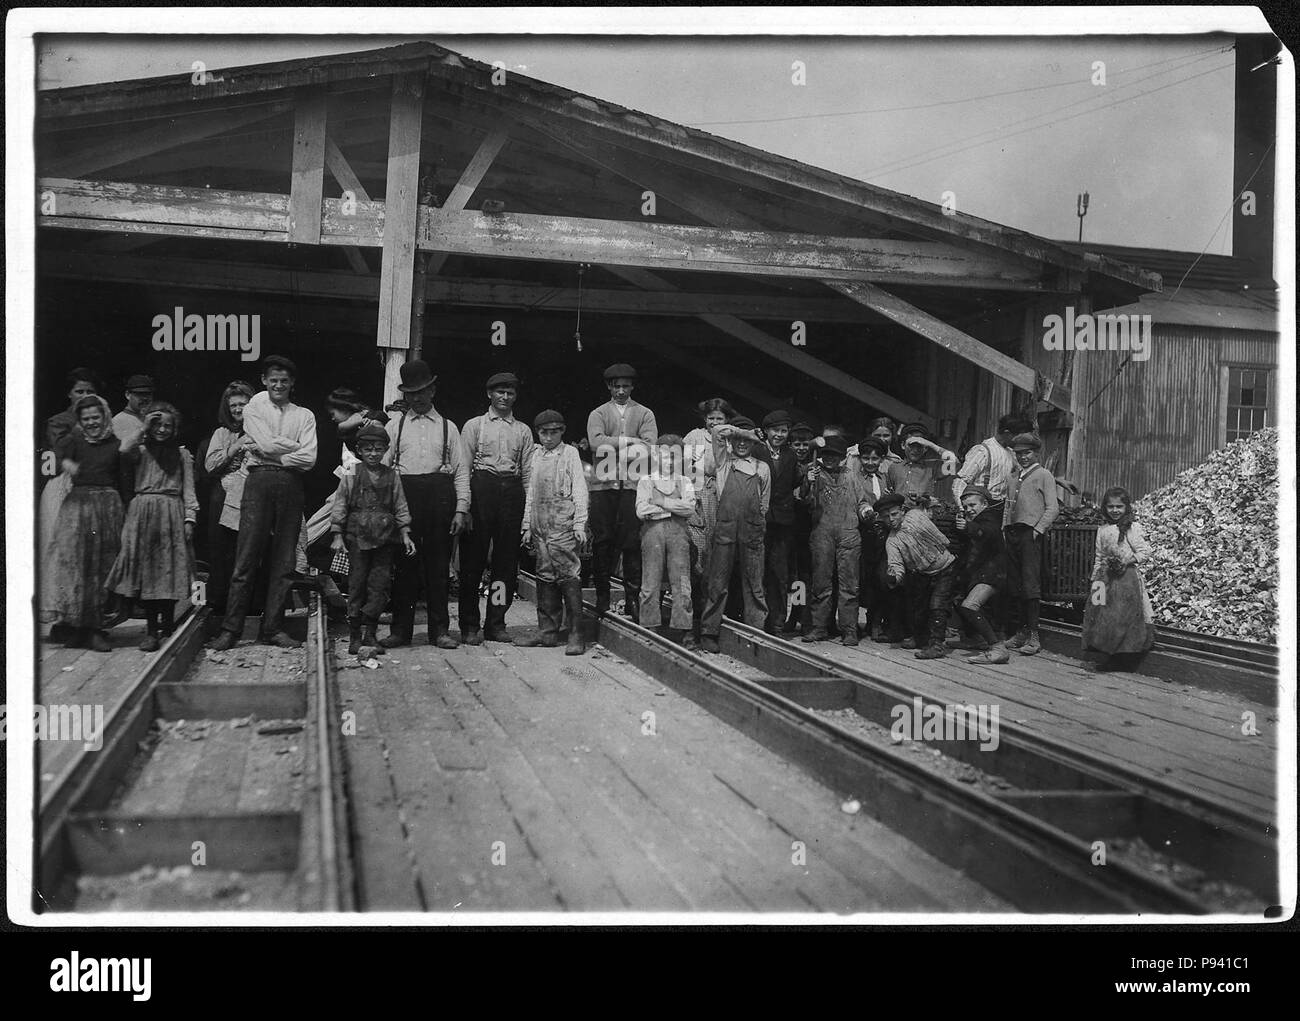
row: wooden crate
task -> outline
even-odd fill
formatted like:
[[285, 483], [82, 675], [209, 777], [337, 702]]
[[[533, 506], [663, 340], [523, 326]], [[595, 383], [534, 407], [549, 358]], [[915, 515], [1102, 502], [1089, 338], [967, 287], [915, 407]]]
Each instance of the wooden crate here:
[[1044, 538], [1041, 583], [1043, 600], [1054, 602], [1084, 601], [1089, 597], [1092, 568], [1095, 556], [1096, 533], [1099, 526], [1095, 524], [1069, 524], [1050, 527]]

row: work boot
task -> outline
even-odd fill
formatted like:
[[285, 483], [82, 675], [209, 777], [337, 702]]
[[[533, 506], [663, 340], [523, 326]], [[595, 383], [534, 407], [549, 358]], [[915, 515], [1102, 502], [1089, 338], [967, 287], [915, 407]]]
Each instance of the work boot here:
[[1019, 651], [1028, 641], [1030, 636], [1030, 631], [1026, 628], [1020, 628], [1005, 644], [1008, 649]]
[[855, 647], [859, 645], [859, 637], [856, 626], [845, 629], [841, 628], [841, 642], [842, 646]]
[[538, 625], [538, 633], [524, 638], [516, 638], [512, 644], [521, 647], [556, 647], [559, 643], [559, 631], [562, 613], [562, 597], [560, 587], [557, 583], [539, 579], [537, 583], [536, 601]]
[[716, 654], [720, 653], [720, 649], [717, 635], [703, 635], [700, 640], [700, 651], [711, 654]]
[[1038, 654], [1041, 650], [1041, 643], [1038, 631], [1035, 628], [1028, 631], [1028, 639], [1016, 650], [1023, 655], [1029, 656]]
[[361, 637], [361, 645], [375, 648], [375, 652], [380, 655], [385, 654], [386, 650], [380, 644], [376, 634], [377, 622], [371, 620], [367, 620], [364, 625]]
[[104, 653], [112, 652], [112, 646], [104, 632], [99, 630], [90, 629], [88, 635], [87, 647], [93, 651]]
[[485, 627], [482, 632], [483, 641], [509, 644], [512, 640], [507, 627], [503, 624], [492, 627]]
[[463, 644], [474, 646], [479, 646], [483, 644], [484, 638], [482, 631], [477, 628], [467, 631], [462, 631], [461, 640]]
[[174, 605], [169, 601], [163, 604], [159, 610], [159, 632], [160, 638], [164, 640], [172, 635], [175, 629], [174, 618]]
[[595, 609], [597, 615], [599, 616], [608, 612], [610, 605], [610, 600], [611, 594], [609, 580], [602, 581], [598, 579], [595, 583], [596, 596]]
[[[563, 580], [559, 587], [561, 596], [569, 621], [569, 627], [565, 651], [566, 655], [578, 656], [585, 652], [585, 644], [582, 633], [582, 600], [583, 594], [581, 580], [577, 578]], [[560, 612], [558, 606], [555, 612], [558, 621]]]
[[923, 660], [943, 658], [947, 656], [949, 651], [947, 647], [941, 643], [929, 644], [925, 649], [920, 649], [914, 652], [914, 657]]
[[987, 651], [968, 658], [967, 663], [978, 665], [990, 665], [1005, 664], [1010, 661], [1010, 656], [1005, 644], [1000, 642], [990, 647]]
[[[640, 595], [640, 589], [625, 585], [625, 616], [634, 623], [640, 624], [640, 615], [639, 611]], [[647, 626], [651, 626], [652, 622], [647, 622]]]
[[209, 647], [212, 651], [219, 652], [228, 651], [236, 645], [238, 638], [234, 632], [226, 630], [222, 630], [218, 636]]
[[460, 642], [458, 638], [447, 631], [443, 631], [436, 636], [433, 643], [438, 649], [449, 650], [459, 648]]
[[696, 652], [700, 651], [700, 645], [692, 629], [686, 629], [682, 634], [680, 643], [683, 649], [687, 651]]
[[811, 643], [828, 640], [829, 635], [825, 628], [814, 628], [801, 636], [801, 641], [805, 643]]
[[349, 636], [348, 655], [358, 655], [361, 647], [361, 633], [362, 631], [360, 618], [356, 617], [350, 617], [348, 622], [349, 626]]
[[378, 645], [383, 648], [388, 649], [404, 647], [410, 644], [411, 640], [411, 636], [409, 633], [395, 629], [390, 629], [390, 634], [378, 641]]
[[891, 648], [907, 650], [913, 650], [918, 649], [919, 645], [917, 641], [911, 637], [907, 637], [899, 641], [889, 643]]

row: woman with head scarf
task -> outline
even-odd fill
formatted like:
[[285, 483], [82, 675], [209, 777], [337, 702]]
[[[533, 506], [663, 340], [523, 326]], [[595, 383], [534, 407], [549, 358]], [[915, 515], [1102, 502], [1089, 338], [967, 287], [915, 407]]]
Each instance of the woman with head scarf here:
[[95, 394], [79, 398], [71, 408], [77, 426], [58, 437], [54, 450], [64, 473], [69, 477], [70, 490], [58, 513], [54, 539], [49, 558], [53, 609], [59, 623], [69, 629], [66, 644], [70, 647], [87, 647], [103, 653], [111, 650], [104, 627], [105, 582], [119, 552], [124, 512], [119, 491], [120, 444], [111, 427], [111, 412], [106, 401]]

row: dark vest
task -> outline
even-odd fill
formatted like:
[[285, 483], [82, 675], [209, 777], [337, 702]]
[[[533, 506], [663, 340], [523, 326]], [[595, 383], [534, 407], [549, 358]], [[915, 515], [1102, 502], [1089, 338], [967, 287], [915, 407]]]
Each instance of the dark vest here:
[[372, 479], [370, 471], [363, 465], [356, 465], [355, 470], [355, 484], [351, 491], [346, 522], [346, 533], [363, 551], [399, 542], [398, 531], [394, 515], [398, 482], [396, 473], [390, 468], [381, 466], [378, 479]]

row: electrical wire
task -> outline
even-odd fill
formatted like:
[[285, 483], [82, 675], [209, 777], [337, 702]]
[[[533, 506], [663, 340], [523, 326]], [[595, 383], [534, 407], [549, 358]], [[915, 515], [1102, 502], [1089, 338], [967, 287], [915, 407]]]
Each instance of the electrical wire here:
[[[856, 116], [921, 110], [980, 101], [987, 99], [1064, 87], [1076, 86], [1083, 83], [1075, 80], [1044, 84], [922, 104], [779, 117], [695, 122], [687, 126], [698, 127], [786, 122], [848, 116]], [[1131, 68], [1116, 70], [1111, 74], [1127, 74], [1172, 62], [1224, 51], [1222, 46], [1189, 54], [1184, 54]]]

